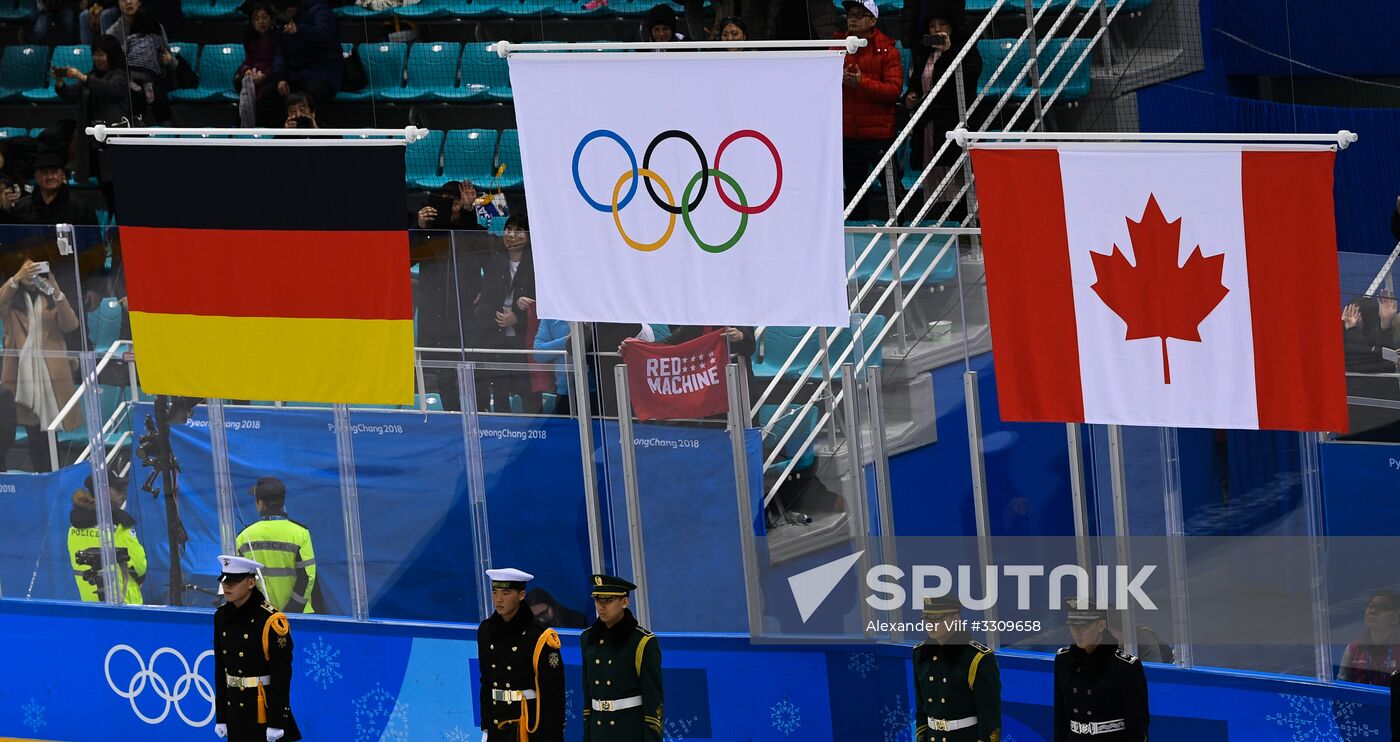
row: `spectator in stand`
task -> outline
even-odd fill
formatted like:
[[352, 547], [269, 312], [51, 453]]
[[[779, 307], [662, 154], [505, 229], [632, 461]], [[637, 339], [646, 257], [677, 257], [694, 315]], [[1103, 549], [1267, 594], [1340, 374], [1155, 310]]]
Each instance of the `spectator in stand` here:
[[333, 99], [341, 84], [344, 65], [336, 18], [326, 0], [292, 0], [284, 14], [289, 16], [280, 30], [279, 45], [285, 71], [285, 79], [279, 80], [276, 88], [279, 95], [285, 97], [294, 92], [305, 92], [321, 104]]
[[[124, 44], [126, 35], [130, 30], [136, 14], [142, 7], [142, 0], [118, 0], [116, 9], [118, 13], [115, 19], [103, 29], [103, 33], [114, 36]], [[104, 16], [110, 17], [110, 15], [103, 13]]]
[[[1342, 317], [1344, 332], [1344, 351], [1347, 370], [1352, 372], [1371, 373], [1396, 373], [1396, 363], [1384, 359], [1384, 350], [1395, 350], [1394, 346], [1387, 346], [1382, 336], [1381, 302], [1372, 297], [1360, 297], [1350, 302], [1343, 310]], [[1394, 299], [1387, 299], [1388, 313], [1393, 321], [1395, 310]]]
[[[37, 0], [32, 18], [33, 22], [30, 43], [43, 45], [47, 43], [70, 44], [79, 37], [78, 22], [78, 9], [72, 0]], [[51, 40], [49, 36], [50, 28], [56, 22], [61, 28], [61, 35]]]
[[582, 613], [563, 606], [549, 593], [541, 588], [533, 588], [525, 595], [525, 600], [535, 616], [535, 620], [543, 626], [551, 628], [587, 628], [589, 623]]
[[1387, 685], [1392, 674], [1400, 669], [1400, 595], [1387, 590], [1374, 592], [1368, 601], [1364, 614], [1365, 629], [1360, 638], [1348, 644], [1342, 657], [1338, 675], [1339, 680], [1372, 685]]
[[717, 23], [717, 35], [719, 40], [726, 41], [749, 41], [747, 26], [740, 17], [731, 15], [723, 18]]
[[90, 208], [78, 202], [67, 186], [67, 176], [62, 158], [49, 154], [37, 159], [35, 165], [35, 191], [19, 199], [8, 215], [11, 223], [49, 225], [64, 223], [79, 225], [97, 225], [96, 213]]
[[[944, 0], [933, 5], [923, 25], [927, 33], [913, 49], [904, 105], [911, 114], [918, 109], [933, 88], [948, 70], [954, 59], [968, 42], [966, 17], [961, 0]], [[958, 105], [956, 79], [951, 76], [934, 97], [911, 141], [911, 166], [922, 169], [945, 141], [945, 133], [955, 128], [961, 120]], [[939, 201], [949, 201], [963, 186], [962, 170], [958, 170], [940, 195], [933, 192], [958, 159], [960, 148], [949, 146], [924, 181], [925, 198], [940, 196]], [[973, 44], [960, 66], [966, 101], [970, 102], [975, 95], [983, 64], [980, 54]], [[962, 218], [955, 211], [952, 218]]]
[[303, 92], [295, 92], [290, 94], [284, 99], [285, 109], [285, 115], [284, 128], [320, 128], [316, 119], [316, 113], [315, 102], [311, 95]]
[[677, 18], [673, 9], [666, 5], [659, 5], [653, 7], [646, 15], [643, 25], [648, 41], [663, 43], [686, 40], [685, 36], [677, 32]]
[[[240, 92], [245, 84], [252, 84], [251, 104], [253, 123], [244, 123], [249, 126], [255, 124], [265, 127], [275, 126], [278, 98], [275, 94], [277, 82], [283, 76], [283, 66], [279, 48], [279, 31], [274, 24], [274, 9], [270, 3], [260, 2], [252, 6], [249, 15], [250, 19], [243, 36], [244, 61], [236, 71], [233, 82], [234, 89]], [[240, 98], [240, 115], [245, 104]]]
[[176, 63], [168, 45], [164, 30], [157, 20], [153, 12], [141, 7], [132, 17], [122, 44], [127, 60], [127, 71], [134, 89], [139, 88], [148, 108], [154, 115], [154, 122], [163, 122], [169, 120], [168, 101], [168, 79], [173, 79], [176, 68]]
[[[88, 74], [71, 67], [55, 72], [58, 96], [66, 101], [77, 105], [77, 125], [81, 128], [97, 124], [117, 124], [134, 120], [132, 107], [134, 96], [122, 46], [115, 37], [104, 34], [92, 48], [92, 70]], [[115, 214], [116, 206], [114, 192], [109, 169], [106, 165], [105, 148], [99, 148], [89, 138], [83, 137], [83, 143], [75, 148], [75, 177], [80, 182], [85, 182], [93, 175], [97, 176], [107, 209]]]
[[[843, 142], [845, 197], [849, 201], [875, 167], [893, 139], [895, 131], [895, 106], [899, 99], [904, 77], [900, 55], [892, 39], [876, 28], [879, 10], [875, 0], [846, 0], [848, 34], [866, 39], [868, 43], [853, 55], [847, 55], [843, 77]], [[876, 218], [884, 211], [868, 191], [863, 202], [853, 213], [854, 218]]]
[[[528, 222], [523, 214], [517, 213], [508, 218], [503, 237], [504, 249], [490, 253], [484, 266], [481, 293], [473, 314], [473, 324], [467, 339], [472, 347], [500, 349], [525, 349], [531, 347], [530, 321], [535, 305], [535, 286], [533, 262], [529, 241]], [[532, 399], [529, 373], [517, 371], [483, 370], [477, 373], [478, 408], [482, 411], [508, 412], [510, 397], [518, 395], [525, 412], [538, 411]], [[499, 363], [526, 362], [528, 358], [517, 355], [506, 355], [495, 360]]]
[[541, 319], [532, 344], [536, 351], [548, 351], [543, 353], [537, 352], [534, 356], [535, 362], [551, 364], [557, 366], [554, 376], [554, 392], [556, 399], [553, 410], [544, 409], [544, 413], [570, 414], [570, 401], [568, 372], [562, 355], [557, 352], [568, 350], [570, 342], [570, 326], [567, 321], [554, 319]]
[[[53, 470], [49, 455], [47, 434], [42, 431], [57, 417], [62, 406], [75, 392], [76, 359], [43, 355], [45, 351], [60, 352], [68, 351], [63, 333], [74, 332], [80, 323], [67, 297], [53, 280], [46, 261], [34, 261], [26, 257], [19, 269], [9, 280], [0, 285], [0, 307], [6, 308], [3, 319], [4, 349], [19, 353], [5, 356], [0, 367], [0, 382], [13, 393], [17, 404], [17, 423], [25, 427], [28, 437], [31, 459], [35, 471]], [[63, 430], [74, 430], [81, 424], [81, 411], [76, 404], [60, 425]]]
[[[462, 317], [472, 317], [482, 290], [482, 266], [492, 239], [477, 221], [474, 208], [477, 193], [472, 183], [451, 181], [443, 185], [412, 218], [417, 230], [410, 233], [412, 260], [420, 266], [414, 296], [418, 312], [418, 344], [423, 347], [464, 348], [468, 334], [462, 324]], [[425, 376], [433, 382], [446, 411], [461, 410], [461, 395], [455, 369], [425, 369]]]

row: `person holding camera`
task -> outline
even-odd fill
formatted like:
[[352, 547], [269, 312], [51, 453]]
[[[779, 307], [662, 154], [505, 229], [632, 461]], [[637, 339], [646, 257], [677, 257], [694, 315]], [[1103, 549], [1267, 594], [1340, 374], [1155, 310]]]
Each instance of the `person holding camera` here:
[[[67, 543], [80, 598], [84, 602], [104, 602], [107, 594], [102, 571], [95, 499], [92, 480], [90, 475], [85, 482], [85, 488], [77, 490], [72, 497], [73, 508], [70, 512], [70, 526]], [[147, 559], [145, 551], [134, 530], [137, 521], [124, 509], [127, 493], [128, 480], [109, 468], [108, 475], [112, 520], [115, 528], [113, 538], [117, 556], [117, 575], [119, 582], [117, 590], [123, 605], [143, 605], [141, 589], [147, 572]]]
[[[959, 0], [923, 3], [926, 10], [922, 27], [926, 32], [920, 44], [913, 47], [904, 105], [910, 115], [917, 111], [967, 43], [966, 14]], [[951, 77], [936, 93], [911, 140], [911, 167], [922, 170], [945, 142], [945, 133], [955, 128], [961, 119], [958, 103], [956, 78]], [[960, 152], [958, 147], [948, 146], [923, 182], [924, 197], [947, 201], [961, 190], [963, 184], [961, 168], [956, 173], [939, 195], [934, 191], [957, 160]], [[977, 84], [984, 62], [974, 44], [962, 60], [959, 71], [962, 77], [965, 101], [970, 102], [976, 96]], [[950, 216], [959, 218], [963, 215], [955, 211]]]
[[[137, 94], [121, 43], [114, 36], [104, 35], [92, 47], [93, 69], [87, 73], [72, 67], [53, 69], [57, 86], [56, 91], [62, 100], [77, 105], [76, 121], [80, 129], [99, 124], [120, 125], [133, 122], [146, 109], [145, 98]], [[94, 175], [98, 178], [105, 203], [109, 211], [115, 213], [116, 207], [114, 190], [103, 152], [92, 139], [86, 137], [75, 149], [75, 177], [82, 183]], [[95, 213], [90, 222], [69, 222], [96, 224]]]
[[[482, 267], [494, 241], [477, 219], [475, 205], [479, 193], [470, 181], [449, 181], [430, 194], [421, 208], [409, 216], [414, 230], [409, 233], [412, 261], [420, 267], [414, 293], [418, 319], [418, 344], [424, 347], [461, 349], [466, 343], [462, 317], [471, 317], [482, 288]], [[429, 381], [433, 381], [445, 410], [459, 411], [461, 394], [454, 368], [423, 370]]]
[[279, 96], [285, 97], [296, 91], [305, 92], [321, 104], [332, 100], [342, 84], [344, 62], [336, 18], [326, 0], [291, 0], [278, 19], [281, 24], [278, 46], [285, 70], [285, 79], [278, 80], [276, 89]]
[[[15, 395], [17, 422], [27, 430], [32, 463], [36, 471], [48, 471], [54, 468], [49, 458], [48, 439], [44, 429], [56, 419], [61, 407], [75, 392], [76, 359], [47, 354], [67, 352], [64, 333], [76, 331], [79, 322], [75, 311], [52, 277], [48, 262], [25, 259], [18, 271], [0, 286], [0, 305], [7, 308], [3, 321], [4, 349], [19, 353], [5, 356], [0, 369], [0, 382]], [[62, 430], [73, 430], [81, 425], [81, 405], [75, 405], [61, 423]]]

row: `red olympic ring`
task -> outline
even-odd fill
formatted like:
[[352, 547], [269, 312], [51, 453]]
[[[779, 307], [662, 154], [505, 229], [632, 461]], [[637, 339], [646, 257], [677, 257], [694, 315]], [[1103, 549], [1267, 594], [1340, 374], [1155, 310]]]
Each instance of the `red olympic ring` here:
[[754, 138], [766, 146], [774, 159], [776, 171], [775, 184], [769, 197], [758, 205], [751, 207], [737, 203], [725, 193], [724, 186], [719, 177], [715, 176], [715, 183], [720, 199], [731, 209], [742, 214], [752, 215], [761, 213], [770, 208], [778, 196], [782, 186], [783, 170], [781, 159], [775, 146], [767, 136], [755, 130], [748, 129], [734, 132], [723, 140], [716, 150], [713, 169], [720, 170], [722, 155], [729, 144], [741, 138]]

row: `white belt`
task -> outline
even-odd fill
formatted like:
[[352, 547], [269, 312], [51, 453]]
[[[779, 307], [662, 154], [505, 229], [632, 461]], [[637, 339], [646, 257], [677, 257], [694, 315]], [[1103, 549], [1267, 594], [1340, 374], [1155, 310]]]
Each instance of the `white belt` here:
[[1070, 733], [1084, 735], [1096, 735], [1122, 731], [1126, 729], [1126, 723], [1124, 719], [1118, 719], [1100, 722], [1070, 722]]
[[534, 690], [506, 690], [492, 689], [492, 700], [508, 702], [517, 702], [523, 700], [532, 700], [536, 698], [536, 694]]
[[270, 685], [271, 676], [240, 677], [226, 674], [226, 684], [228, 688], [249, 689], [255, 688], [260, 685], [265, 686]]
[[601, 700], [593, 699], [591, 702], [592, 710], [608, 712], [618, 711], [641, 706], [643, 701], [641, 696], [633, 696], [627, 698], [612, 700]]
[[954, 731], [974, 726], [979, 722], [976, 716], [953, 720], [936, 719], [931, 717], [927, 719], [929, 729], [933, 731]]

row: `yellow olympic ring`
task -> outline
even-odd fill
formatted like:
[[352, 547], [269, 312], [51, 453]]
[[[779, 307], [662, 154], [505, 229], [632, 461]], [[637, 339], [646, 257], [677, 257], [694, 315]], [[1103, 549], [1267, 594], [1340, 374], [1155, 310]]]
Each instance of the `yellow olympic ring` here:
[[624, 230], [619, 214], [619, 197], [622, 187], [635, 175], [652, 180], [660, 186], [665, 194], [668, 204], [674, 207], [676, 203], [671, 189], [658, 173], [645, 168], [625, 171], [618, 180], [612, 193], [611, 210], [614, 221], [619, 233], [626, 244], [634, 249], [645, 252], [657, 250], [669, 241], [676, 225], [676, 214], [668, 212], [668, 226], [660, 239], [651, 243], [641, 243], [632, 239]]

